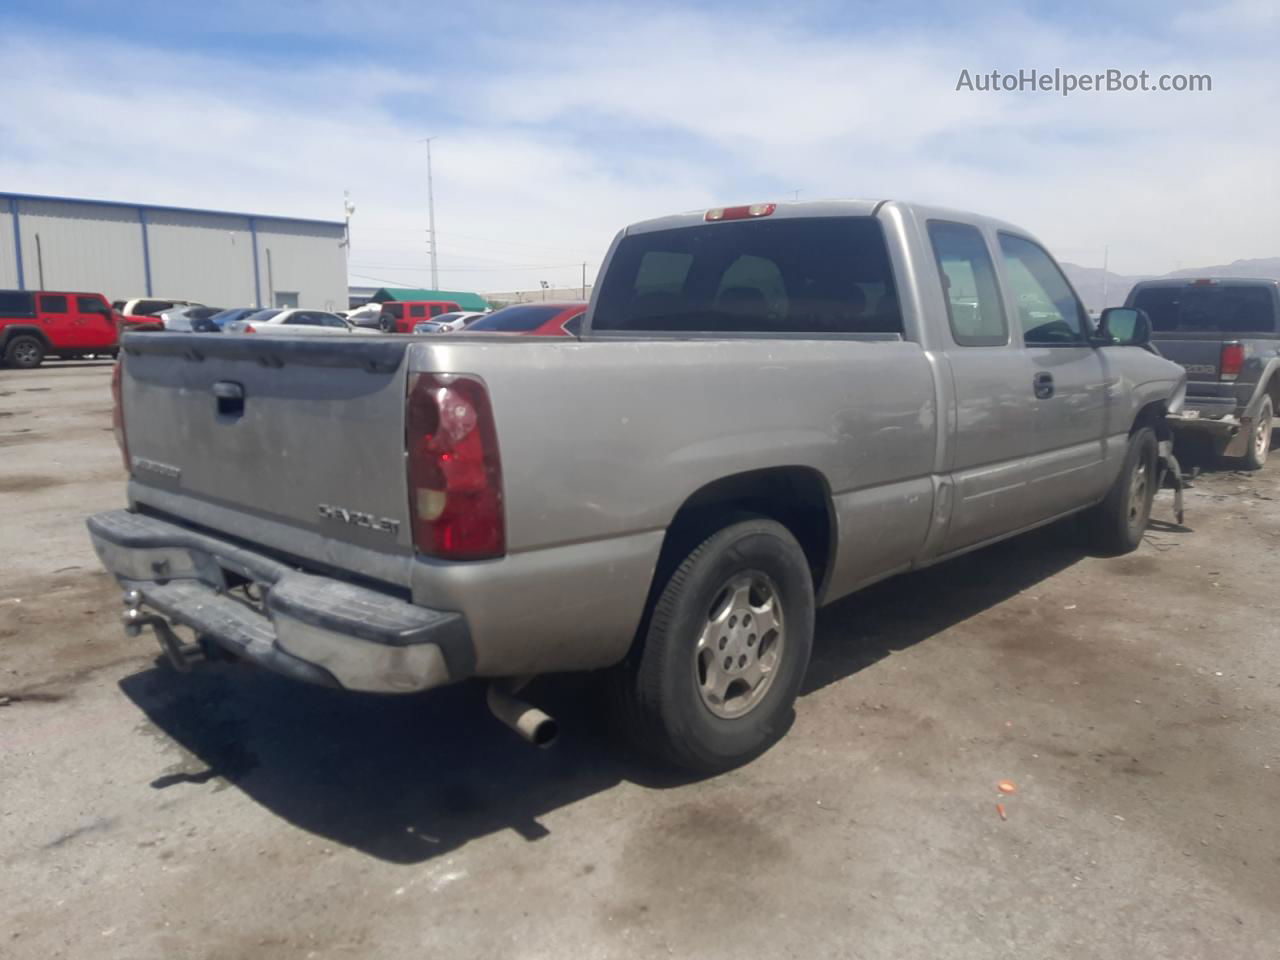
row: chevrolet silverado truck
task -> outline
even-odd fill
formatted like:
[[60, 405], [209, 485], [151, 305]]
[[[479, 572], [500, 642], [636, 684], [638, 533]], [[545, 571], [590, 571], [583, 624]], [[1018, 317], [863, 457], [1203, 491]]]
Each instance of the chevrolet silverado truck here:
[[554, 721], [515, 695], [532, 675], [600, 670], [636, 743], [677, 765], [712, 771], [748, 761], [785, 731], [810, 655], [816, 608], [881, 579], [945, 560], [1069, 515], [1083, 512], [1101, 550], [1124, 553], [1140, 544], [1170, 441], [1165, 417], [1181, 408], [1184, 371], [1143, 348], [1147, 318], [1132, 308], [1106, 310], [1095, 328], [1057, 263], [1026, 230], [985, 217], [898, 202], [840, 201], [720, 208], [633, 224], [615, 238], [578, 338], [411, 336], [276, 338], [128, 334], [115, 380], [117, 434], [129, 475], [127, 508], [94, 515], [87, 523], [98, 557], [123, 587], [127, 631], [153, 630], [175, 667], [229, 654], [303, 681], [351, 690], [411, 693], [470, 678], [488, 678], [493, 712], [535, 743], [551, 739]]
[[1166, 279], [1137, 282], [1125, 304], [1145, 311], [1153, 329], [1153, 343], [1162, 355], [1184, 367], [1188, 374], [1187, 400], [1182, 411], [1170, 421], [1176, 433], [1208, 439], [1215, 453], [1241, 460], [1246, 469], [1261, 469], [1269, 455], [1276, 407], [1280, 405], [1280, 280], [1212, 278]]

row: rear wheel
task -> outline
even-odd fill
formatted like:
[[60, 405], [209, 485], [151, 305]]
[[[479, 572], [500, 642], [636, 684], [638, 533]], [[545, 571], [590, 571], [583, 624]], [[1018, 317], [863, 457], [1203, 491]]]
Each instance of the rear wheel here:
[[1093, 541], [1100, 550], [1112, 554], [1129, 553], [1140, 545], [1148, 523], [1158, 480], [1157, 442], [1153, 429], [1142, 426], [1131, 435], [1121, 471], [1105, 499], [1090, 512], [1088, 519]]
[[1254, 420], [1247, 450], [1243, 459], [1246, 469], [1254, 470], [1261, 469], [1268, 459], [1271, 444], [1274, 421], [1274, 406], [1271, 397], [1265, 395]]
[[5, 355], [7, 363], [12, 366], [23, 369], [30, 369], [40, 366], [45, 356], [45, 349], [40, 340], [35, 337], [27, 335], [21, 335], [13, 338], [9, 343]]
[[769, 519], [751, 519], [731, 524], [712, 534], [690, 551], [664, 584], [652, 610], [638, 653], [619, 669], [620, 705], [629, 734], [639, 747], [674, 765], [702, 772], [720, 771], [744, 763], [766, 750], [785, 732], [811, 652], [815, 600], [807, 557], [788, 529]]

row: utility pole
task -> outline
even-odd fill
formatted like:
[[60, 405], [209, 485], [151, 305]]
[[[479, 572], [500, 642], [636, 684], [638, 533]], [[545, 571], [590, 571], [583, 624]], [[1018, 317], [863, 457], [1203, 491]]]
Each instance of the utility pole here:
[[586, 269], [587, 265], [584, 261], [582, 265], [582, 299], [586, 300], [587, 296], [586, 291]]
[[431, 141], [436, 137], [429, 137], [420, 142], [426, 142], [427, 150], [427, 180], [429, 215], [430, 264], [432, 289], [439, 290], [436, 235], [434, 213], [434, 204], [432, 174]]
[[1103, 273], [1102, 298], [1101, 308], [1105, 309], [1108, 304], [1107, 300], [1108, 290], [1108, 271], [1109, 249], [1109, 245], [1104, 245]]
[[793, 195], [793, 202], [798, 202], [799, 194], [801, 193], [801, 189], [794, 189], [790, 191]]

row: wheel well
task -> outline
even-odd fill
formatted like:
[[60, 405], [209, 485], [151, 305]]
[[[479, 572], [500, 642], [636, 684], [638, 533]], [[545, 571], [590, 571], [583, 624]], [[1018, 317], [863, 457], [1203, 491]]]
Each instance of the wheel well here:
[[53, 346], [40, 328], [28, 326], [6, 326], [0, 333], [0, 350], [6, 348], [11, 340], [19, 336], [28, 335], [40, 341], [47, 353], [53, 351]]
[[829, 569], [834, 541], [834, 516], [829, 489], [824, 476], [810, 468], [796, 466], [755, 470], [725, 477], [701, 487], [685, 500], [668, 526], [655, 575], [655, 589], [660, 589], [669, 574], [698, 542], [745, 514], [765, 516], [784, 525], [799, 542], [808, 560], [815, 591], [820, 595]]
[[1135, 417], [1130, 431], [1130, 435], [1143, 427], [1151, 427], [1154, 431], [1158, 441], [1172, 440], [1172, 432], [1166, 420], [1167, 410], [1167, 405], [1165, 401], [1155, 401], [1141, 408]]

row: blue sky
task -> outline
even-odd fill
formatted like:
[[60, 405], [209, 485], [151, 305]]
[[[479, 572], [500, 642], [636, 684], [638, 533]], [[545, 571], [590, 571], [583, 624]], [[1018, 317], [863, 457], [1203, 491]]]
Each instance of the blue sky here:
[[[804, 2], [777, 4], [632, 5], [484, 2], [476, 4], [295, 2], [274, 4], [56, 3], [10, 0], [0, 12], [0, 53], [6, 66], [5, 107], [0, 113], [0, 183], [8, 190], [338, 218], [345, 189], [356, 203], [351, 258], [353, 281], [420, 283], [426, 279], [424, 136], [433, 135], [442, 286], [506, 291], [577, 282], [584, 260], [594, 272], [615, 230], [631, 220], [723, 203], [850, 196], [914, 199], [992, 213], [1035, 230], [1062, 259], [1098, 266], [1105, 245], [1113, 270], [1136, 273], [1279, 254], [1280, 136], [1273, 105], [1280, 100], [1280, 6], [1272, 0], [1132, 4]], [[1212, 74], [1214, 90], [1203, 94], [972, 93], [954, 90], [959, 72], [1057, 68], [1084, 74], [1105, 68]]]

